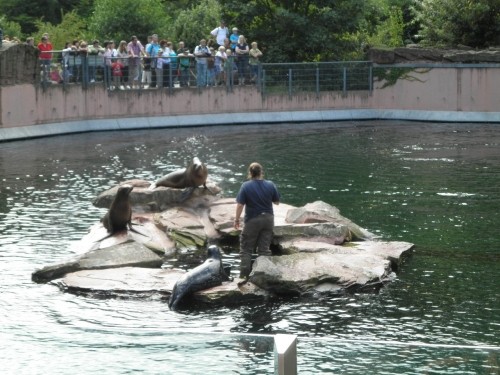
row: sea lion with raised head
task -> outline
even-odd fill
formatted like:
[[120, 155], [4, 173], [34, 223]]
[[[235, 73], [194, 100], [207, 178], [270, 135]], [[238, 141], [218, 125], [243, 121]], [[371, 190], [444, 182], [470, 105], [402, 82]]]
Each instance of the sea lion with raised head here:
[[144, 235], [133, 228], [131, 220], [132, 216], [132, 209], [129, 196], [134, 187], [130, 185], [126, 184], [119, 186], [116, 194], [107, 212], [101, 220], [103, 225], [109, 233], [107, 236], [95, 242], [99, 242], [110, 237], [114, 234], [119, 231], [128, 229], [139, 234]]
[[196, 267], [185, 274], [177, 281], [174, 287], [168, 303], [170, 309], [176, 310], [179, 304], [184, 297], [195, 292], [217, 286], [222, 284], [223, 281], [228, 281], [229, 277], [226, 273], [223, 266], [220, 250], [217, 246], [213, 245], [208, 247], [207, 252], [207, 258], [204, 263]]
[[181, 169], [170, 173], [159, 179], [149, 187], [152, 189], [159, 186], [182, 189], [188, 189], [181, 195], [181, 201], [186, 200], [191, 195], [195, 188], [199, 187], [201, 184], [206, 189], [211, 190], [207, 188], [206, 183], [208, 175], [208, 169], [206, 165], [200, 161], [199, 157], [194, 157], [192, 161], [185, 169]]

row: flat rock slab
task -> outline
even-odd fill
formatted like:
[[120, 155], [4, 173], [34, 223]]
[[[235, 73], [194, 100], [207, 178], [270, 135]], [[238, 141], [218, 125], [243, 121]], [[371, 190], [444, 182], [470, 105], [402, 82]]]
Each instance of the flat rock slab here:
[[[132, 267], [97, 270], [84, 270], [71, 273], [57, 280], [51, 282], [63, 290], [69, 292], [98, 295], [110, 297], [137, 297], [141, 298], [155, 296], [167, 297], [171, 295], [174, 286], [177, 281], [186, 271], [171, 269], [156, 269]], [[185, 305], [189, 304], [190, 300], [204, 304], [217, 305], [221, 304], [226, 305], [261, 300], [272, 295], [249, 282], [239, 287], [236, 281], [224, 282], [222, 285], [194, 293], [192, 298], [186, 300]]]
[[40, 282], [46, 282], [63, 276], [69, 273], [82, 270], [102, 269], [132, 266], [150, 268], [160, 268], [163, 262], [162, 258], [142, 244], [134, 241], [123, 243], [103, 249], [92, 250], [82, 255], [74, 257], [66, 261], [46, 266], [41, 269], [35, 271], [32, 275], [33, 281]]
[[80, 240], [72, 244], [70, 250], [75, 253], [80, 254], [93, 250], [106, 248], [128, 242], [132, 240], [144, 245], [160, 255], [171, 255], [175, 253], [176, 249], [175, 242], [167, 236], [166, 232], [158, 225], [155, 222], [154, 214], [134, 214], [132, 218], [134, 231], [127, 230], [119, 231], [108, 237], [109, 234], [101, 223], [97, 223], [92, 226], [87, 234]]
[[343, 290], [357, 290], [371, 284], [380, 284], [391, 279], [395, 268], [393, 264], [414, 246], [410, 243], [397, 242], [364, 241], [342, 246], [327, 243], [299, 240], [289, 245], [291, 247], [296, 246], [300, 248], [300, 252], [288, 255], [267, 257], [269, 256], [258, 257], [255, 262], [250, 277], [250, 281], [265, 290], [278, 294], [287, 294], [300, 295], [315, 290], [322, 290], [321, 284], [325, 283], [329, 285], [328, 289]]

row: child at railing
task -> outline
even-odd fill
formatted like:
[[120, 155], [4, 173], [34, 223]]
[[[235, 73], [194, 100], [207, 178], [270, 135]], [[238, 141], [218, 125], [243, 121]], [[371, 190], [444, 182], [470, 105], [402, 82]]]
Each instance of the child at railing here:
[[[113, 62], [112, 62], [111, 66], [113, 78], [113, 80], [115, 87], [119, 87], [121, 88], [124, 86], [120, 86], [122, 82], [124, 64], [123, 66], [121, 59], [118, 59]], [[110, 88], [113, 89], [113, 87]]]
[[145, 56], [142, 61], [142, 81], [143, 87], [147, 89], [151, 85], [152, 79], [152, 75], [151, 68], [152, 70], [151, 63], [151, 57], [147, 56]]

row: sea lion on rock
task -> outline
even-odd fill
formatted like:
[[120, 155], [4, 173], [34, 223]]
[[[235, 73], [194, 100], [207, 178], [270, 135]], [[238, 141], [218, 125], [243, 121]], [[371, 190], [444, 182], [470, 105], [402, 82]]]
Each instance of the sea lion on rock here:
[[200, 161], [199, 157], [194, 157], [191, 163], [185, 169], [181, 169], [170, 173], [158, 180], [150, 186], [150, 189], [160, 186], [168, 187], [170, 188], [187, 189], [182, 195], [180, 201], [185, 201], [191, 195], [195, 188], [199, 187], [201, 184], [206, 189], [211, 190], [207, 188], [206, 183], [208, 175], [208, 169], [206, 165]]
[[178, 305], [185, 296], [198, 291], [221, 285], [223, 281], [228, 281], [229, 277], [226, 273], [223, 266], [220, 251], [218, 247], [214, 245], [207, 248], [207, 258], [205, 262], [191, 270], [182, 276], [175, 284], [171, 295], [169, 299], [169, 308], [173, 310], [177, 309]]
[[114, 199], [105, 215], [101, 220], [103, 225], [109, 233], [109, 235], [95, 242], [99, 242], [108, 238], [117, 232], [128, 229], [139, 234], [144, 235], [132, 227], [131, 217], [132, 219], [132, 210], [129, 197], [130, 193], [133, 189], [133, 186], [125, 184], [119, 187]]

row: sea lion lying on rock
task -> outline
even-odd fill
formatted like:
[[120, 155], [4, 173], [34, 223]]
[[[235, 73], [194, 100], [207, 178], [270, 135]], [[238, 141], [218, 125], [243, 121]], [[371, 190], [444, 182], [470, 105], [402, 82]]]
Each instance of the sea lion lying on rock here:
[[200, 161], [199, 157], [194, 157], [191, 163], [185, 169], [181, 169], [170, 173], [156, 181], [155, 183], [151, 184], [150, 189], [153, 189], [157, 187], [162, 186], [171, 188], [186, 189], [179, 200], [182, 202], [189, 198], [194, 190], [201, 185], [206, 189], [211, 190], [207, 188], [206, 183], [208, 175], [208, 169], [206, 165]]
[[226, 273], [223, 266], [220, 251], [218, 247], [214, 245], [207, 248], [207, 258], [205, 262], [186, 273], [176, 282], [169, 300], [169, 308], [172, 310], [176, 310], [178, 305], [185, 296], [198, 291], [214, 287], [222, 284], [223, 281], [228, 281], [229, 277]]

